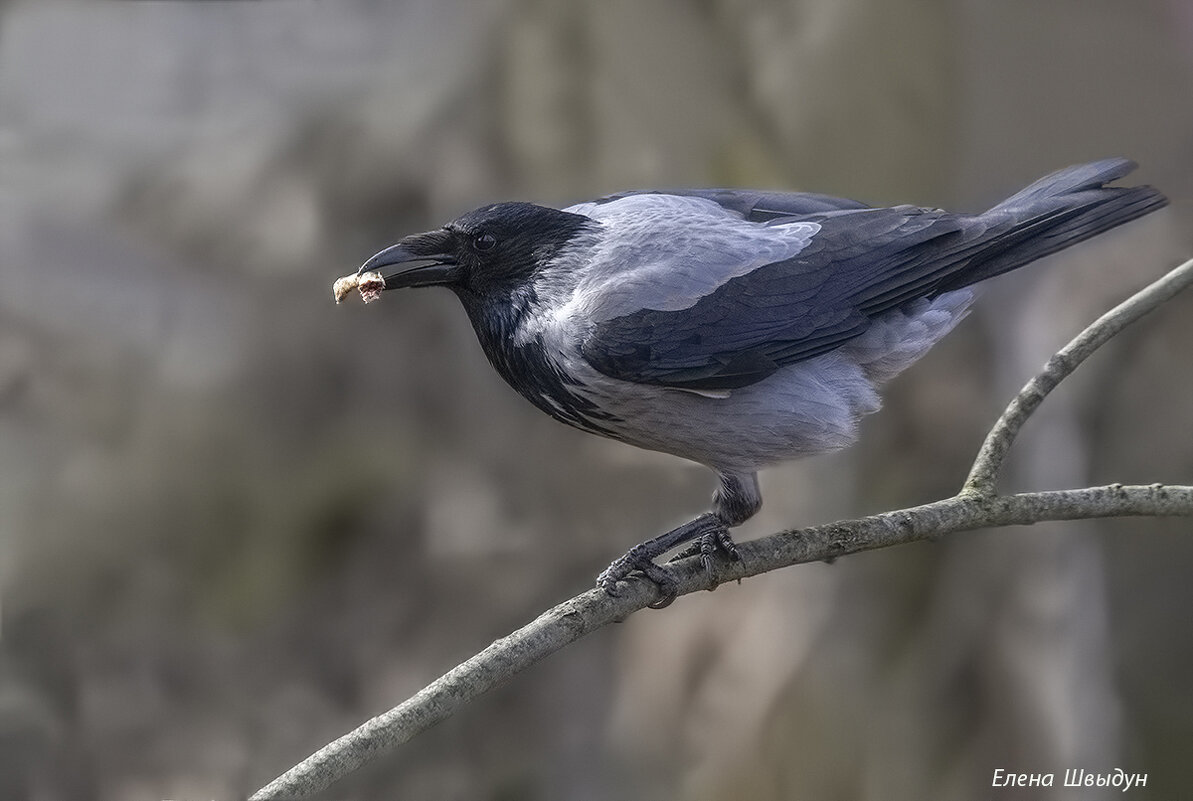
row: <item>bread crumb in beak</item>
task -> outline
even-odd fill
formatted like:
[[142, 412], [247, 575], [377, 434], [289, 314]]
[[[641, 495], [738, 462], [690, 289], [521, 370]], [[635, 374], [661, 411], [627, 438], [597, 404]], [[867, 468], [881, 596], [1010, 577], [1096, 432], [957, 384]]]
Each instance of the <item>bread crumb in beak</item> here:
[[369, 303], [379, 298], [385, 286], [384, 278], [378, 273], [372, 271], [359, 274], [353, 274], [341, 277], [333, 283], [333, 295], [337, 304], [338, 304], [355, 289], [359, 290], [364, 303]]
[[358, 275], [352, 274], [336, 279], [333, 285], [333, 295], [336, 303], [339, 304], [358, 284]]
[[385, 280], [378, 272], [367, 272], [358, 276], [357, 285], [361, 295], [363, 302], [367, 304], [380, 298], [385, 286]]

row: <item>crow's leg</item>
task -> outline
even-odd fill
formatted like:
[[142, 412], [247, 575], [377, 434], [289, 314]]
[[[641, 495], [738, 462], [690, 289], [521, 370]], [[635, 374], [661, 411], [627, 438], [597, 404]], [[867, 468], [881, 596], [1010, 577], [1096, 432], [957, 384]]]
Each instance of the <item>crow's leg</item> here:
[[720, 485], [713, 497], [713, 512], [704, 514], [664, 534], [635, 546], [613, 562], [597, 577], [597, 585], [611, 595], [617, 595], [616, 583], [636, 570], [658, 585], [663, 597], [650, 606], [659, 609], [670, 604], [677, 595], [677, 587], [665, 570], [655, 563], [654, 559], [675, 547], [687, 542], [694, 543], [682, 552], [680, 557], [700, 554], [706, 571], [712, 571], [712, 554], [720, 548], [732, 561], [739, 558], [736, 546], [729, 533], [729, 527], [738, 525], [753, 515], [762, 506], [756, 473], [744, 474], [718, 471]]
[[713, 534], [719, 530], [727, 531], [724, 524], [713, 513], [706, 513], [664, 534], [636, 545], [611, 563], [597, 578], [597, 585], [610, 595], [617, 595], [616, 584], [634, 571], [639, 571], [658, 586], [663, 597], [650, 606], [657, 608], [669, 605], [677, 595], [677, 588], [665, 569], [656, 564], [653, 560], [678, 545]]
[[762, 501], [756, 473], [742, 474], [719, 472], [720, 485], [713, 495], [714, 514], [724, 524], [718, 528], [705, 532], [694, 542], [674, 557], [672, 561], [700, 554], [706, 571], [712, 572], [712, 554], [721, 549], [732, 562], [741, 558], [728, 530], [746, 521], [760, 509]]

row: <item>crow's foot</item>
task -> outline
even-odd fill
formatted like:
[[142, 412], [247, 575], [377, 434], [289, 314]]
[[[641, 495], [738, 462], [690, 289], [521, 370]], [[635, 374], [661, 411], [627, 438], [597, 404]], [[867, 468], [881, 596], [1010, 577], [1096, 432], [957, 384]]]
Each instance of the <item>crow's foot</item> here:
[[707, 573], [711, 573], [713, 569], [713, 554], [721, 550], [729, 561], [740, 561], [741, 558], [736, 545], [730, 534], [728, 527], [722, 525], [718, 528], [708, 531], [669, 560], [671, 562], [694, 556], [700, 555], [704, 569]]
[[656, 584], [661, 596], [659, 600], [650, 604], [651, 608], [663, 608], [673, 602], [678, 593], [678, 587], [668, 571], [654, 562], [655, 558], [682, 543], [697, 540], [686, 552], [700, 553], [706, 570], [712, 571], [712, 554], [719, 547], [732, 559], [738, 559], [737, 550], [724, 523], [713, 514], [705, 514], [669, 532], [635, 546], [613, 562], [597, 577], [597, 586], [613, 597], [618, 595], [617, 584], [635, 571], [641, 572], [648, 580]]

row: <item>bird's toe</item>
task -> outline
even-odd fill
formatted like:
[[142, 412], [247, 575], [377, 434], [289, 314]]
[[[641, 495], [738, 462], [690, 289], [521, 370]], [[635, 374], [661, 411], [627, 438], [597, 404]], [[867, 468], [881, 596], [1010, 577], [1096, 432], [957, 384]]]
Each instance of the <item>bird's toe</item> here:
[[678, 595], [678, 585], [666, 569], [656, 564], [651, 557], [641, 554], [635, 553], [635, 548], [631, 550], [611, 563], [597, 578], [596, 585], [610, 596], [615, 597], [620, 595], [619, 582], [632, 577], [633, 573], [638, 572], [647, 580], [656, 585], [660, 595], [659, 599], [648, 605], [652, 608], [659, 609], [670, 605]]
[[736, 544], [732, 538], [728, 528], [722, 524], [707, 531], [696, 540], [668, 561], [672, 562], [699, 555], [706, 572], [712, 572], [714, 555], [718, 550], [724, 553], [725, 557], [731, 561], [740, 561], [741, 557]]

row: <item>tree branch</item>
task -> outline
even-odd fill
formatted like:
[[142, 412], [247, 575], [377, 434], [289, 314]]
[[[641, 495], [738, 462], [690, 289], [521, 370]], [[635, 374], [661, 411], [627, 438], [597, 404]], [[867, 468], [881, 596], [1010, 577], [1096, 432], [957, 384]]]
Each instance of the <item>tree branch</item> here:
[[[1121, 485], [999, 496], [993, 490], [1003, 460], [1021, 426], [1051, 390], [1095, 350], [1131, 323], [1193, 283], [1193, 262], [1189, 260], [1098, 319], [1050, 360], [1042, 372], [1030, 381], [1007, 408], [985, 440], [962, 491], [954, 497], [920, 506], [852, 520], [781, 532], [739, 544], [740, 562], [718, 562], [711, 573], [705, 572], [699, 558], [690, 558], [667, 565], [681, 595], [793, 565], [835, 558], [850, 553], [935, 538], [954, 532], [1048, 521], [1130, 516], [1193, 516], [1193, 486], [1125, 486]], [[659, 599], [656, 585], [639, 579], [622, 584], [617, 598], [593, 589], [560, 604], [451, 670], [403, 703], [324, 747], [253, 795], [254, 800], [304, 797], [322, 790], [393, 746], [399, 745], [451, 715], [474, 698], [592, 631], [622, 619]]]
[[994, 496], [996, 479], [1004, 459], [1021, 427], [1049, 393], [1090, 355], [1125, 328], [1177, 294], [1193, 282], [1193, 258], [1171, 271], [1101, 316], [1048, 361], [1041, 373], [1032, 378], [1011, 402], [986, 437], [963, 488], [964, 492]]

